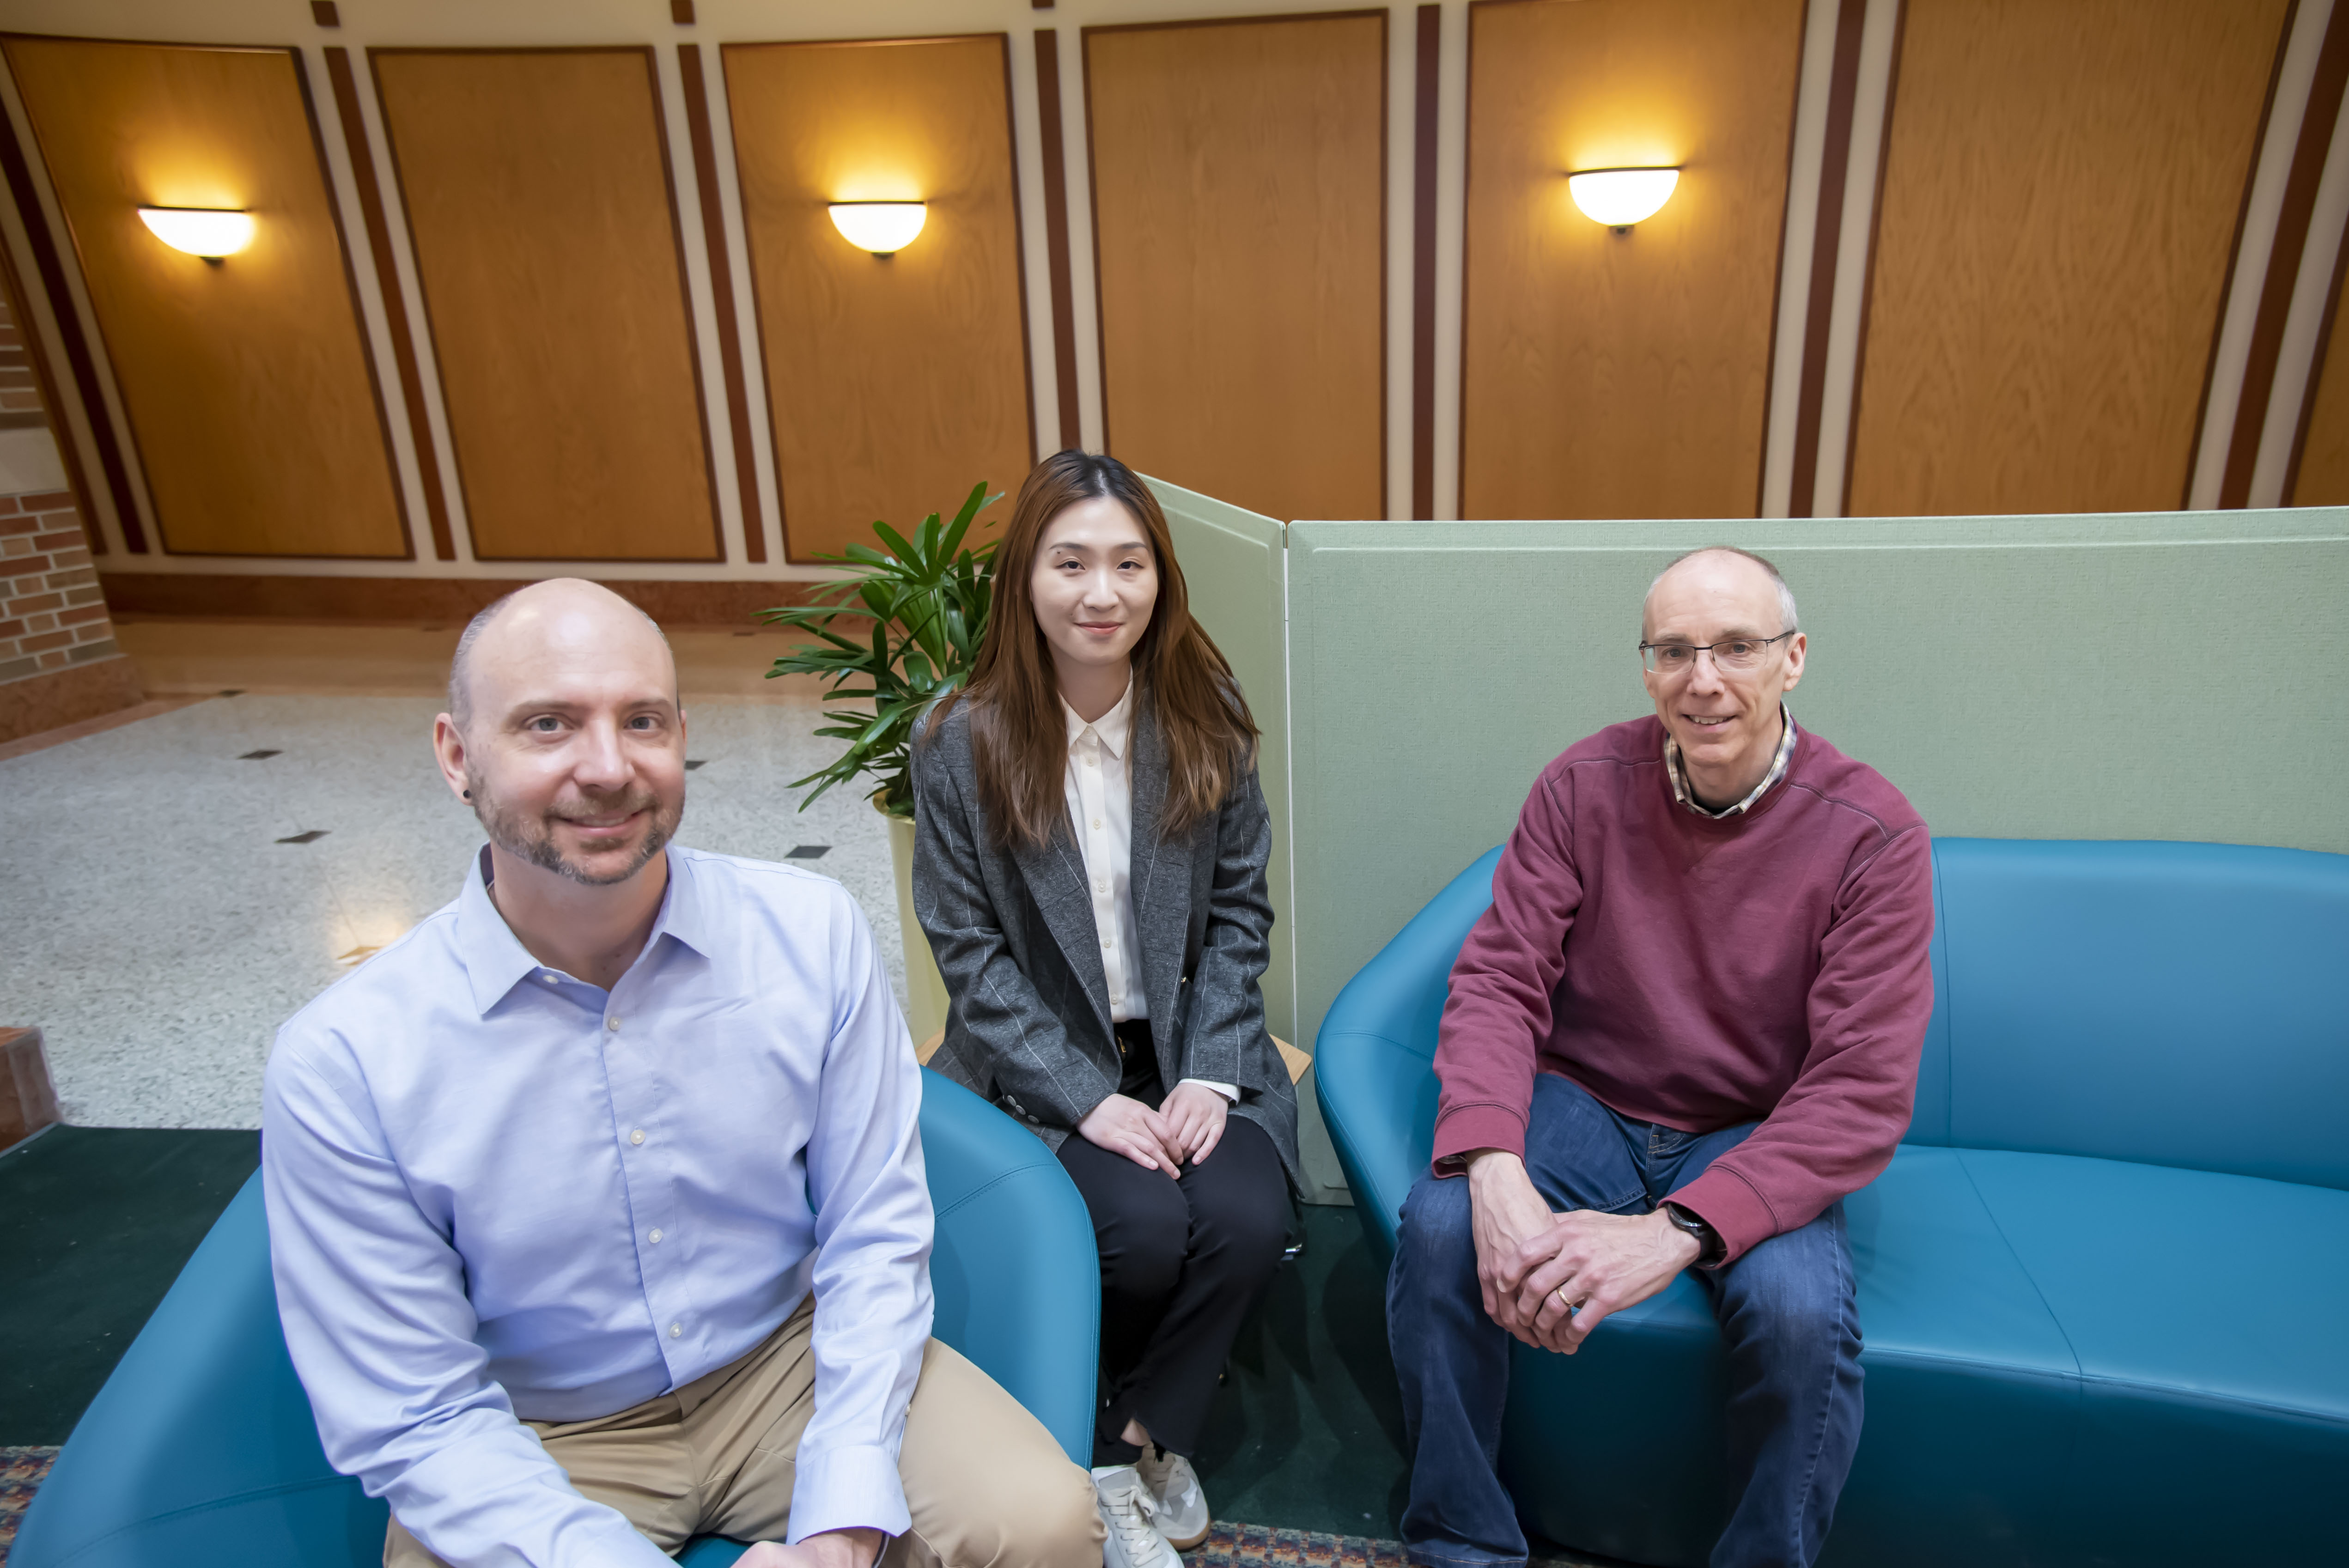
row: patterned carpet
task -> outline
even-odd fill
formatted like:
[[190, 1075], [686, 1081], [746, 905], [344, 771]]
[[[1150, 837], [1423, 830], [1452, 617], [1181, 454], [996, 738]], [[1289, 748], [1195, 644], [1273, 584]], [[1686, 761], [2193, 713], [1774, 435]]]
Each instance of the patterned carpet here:
[[[1399, 1542], [1257, 1526], [1217, 1523], [1205, 1544], [1185, 1557], [1187, 1568], [1256, 1568], [1259, 1565], [1297, 1565], [1300, 1568], [1405, 1568], [1405, 1559]], [[0, 1447], [0, 1565], [5, 1564], [21, 1514], [50, 1467], [57, 1449], [45, 1447]], [[1571, 1560], [1542, 1560], [1536, 1568], [1582, 1568]]]
[[1186, 1568], [1236, 1568], [1263, 1564], [1306, 1565], [1321, 1568], [1404, 1568], [1405, 1561], [1400, 1543], [1361, 1538], [1217, 1522], [1205, 1543], [1185, 1556]]
[[[1402, 1544], [1396, 1542], [1217, 1522], [1206, 1542], [1184, 1557], [1187, 1568], [1255, 1568], [1258, 1565], [1300, 1565], [1304, 1568], [1408, 1568]], [[1578, 1558], [1535, 1558], [1529, 1568], [1598, 1568], [1598, 1564]]]
[[57, 1449], [51, 1447], [0, 1447], [0, 1565], [6, 1562], [21, 1514], [50, 1467]]

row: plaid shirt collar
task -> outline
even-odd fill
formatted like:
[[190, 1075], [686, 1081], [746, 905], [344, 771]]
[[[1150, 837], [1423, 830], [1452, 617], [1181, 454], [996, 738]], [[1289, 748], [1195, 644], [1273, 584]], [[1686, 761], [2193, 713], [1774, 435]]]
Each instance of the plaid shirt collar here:
[[1796, 726], [1782, 701], [1783, 733], [1769, 770], [1751, 792], [1742, 799], [1716, 812], [1699, 804], [1686, 780], [1680, 748], [1667, 730], [1662, 757], [1676, 800], [1686, 810], [1710, 820], [1721, 820], [1746, 813], [1786, 774], [1797, 739]]

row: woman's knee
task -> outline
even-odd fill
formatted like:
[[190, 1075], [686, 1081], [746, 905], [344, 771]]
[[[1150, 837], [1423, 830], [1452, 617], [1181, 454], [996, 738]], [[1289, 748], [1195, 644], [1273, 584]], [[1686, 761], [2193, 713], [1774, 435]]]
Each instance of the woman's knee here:
[[1126, 1225], [1114, 1238], [1094, 1232], [1094, 1243], [1102, 1252], [1102, 1294], [1124, 1300], [1164, 1300], [1173, 1294], [1184, 1264], [1184, 1229], [1180, 1220], [1164, 1228], [1146, 1228], [1143, 1225]]
[[1226, 1188], [1195, 1197], [1191, 1213], [1192, 1250], [1195, 1255], [1219, 1254], [1230, 1260], [1239, 1274], [1250, 1278], [1268, 1277], [1278, 1264], [1288, 1244], [1291, 1212], [1285, 1182], [1266, 1185]]

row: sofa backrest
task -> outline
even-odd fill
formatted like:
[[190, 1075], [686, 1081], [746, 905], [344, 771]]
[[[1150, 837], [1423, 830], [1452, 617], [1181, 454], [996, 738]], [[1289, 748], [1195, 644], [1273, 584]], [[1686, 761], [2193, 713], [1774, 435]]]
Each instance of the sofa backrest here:
[[2339, 992], [2349, 973], [2349, 856], [2279, 849], [2174, 842], [2102, 842], [1947, 839], [1936, 841], [1935, 1010], [1922, 1066], [1912, 1141], [2106, 1158], [2349, 1188], [2349, 1013]]

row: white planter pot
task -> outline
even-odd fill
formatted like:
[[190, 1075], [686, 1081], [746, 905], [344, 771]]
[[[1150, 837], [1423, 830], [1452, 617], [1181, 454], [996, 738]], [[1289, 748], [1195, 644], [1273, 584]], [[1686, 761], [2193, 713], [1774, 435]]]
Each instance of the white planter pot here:
[[882, 810], [888, 826], [906, 977], [907, 1026], [918, 1051], [926, 1061], [932, 1041], [944, 1031], [949, 1006], [947, 994], [926, 938], [916, 916], [912, 887], [915, 820]]

